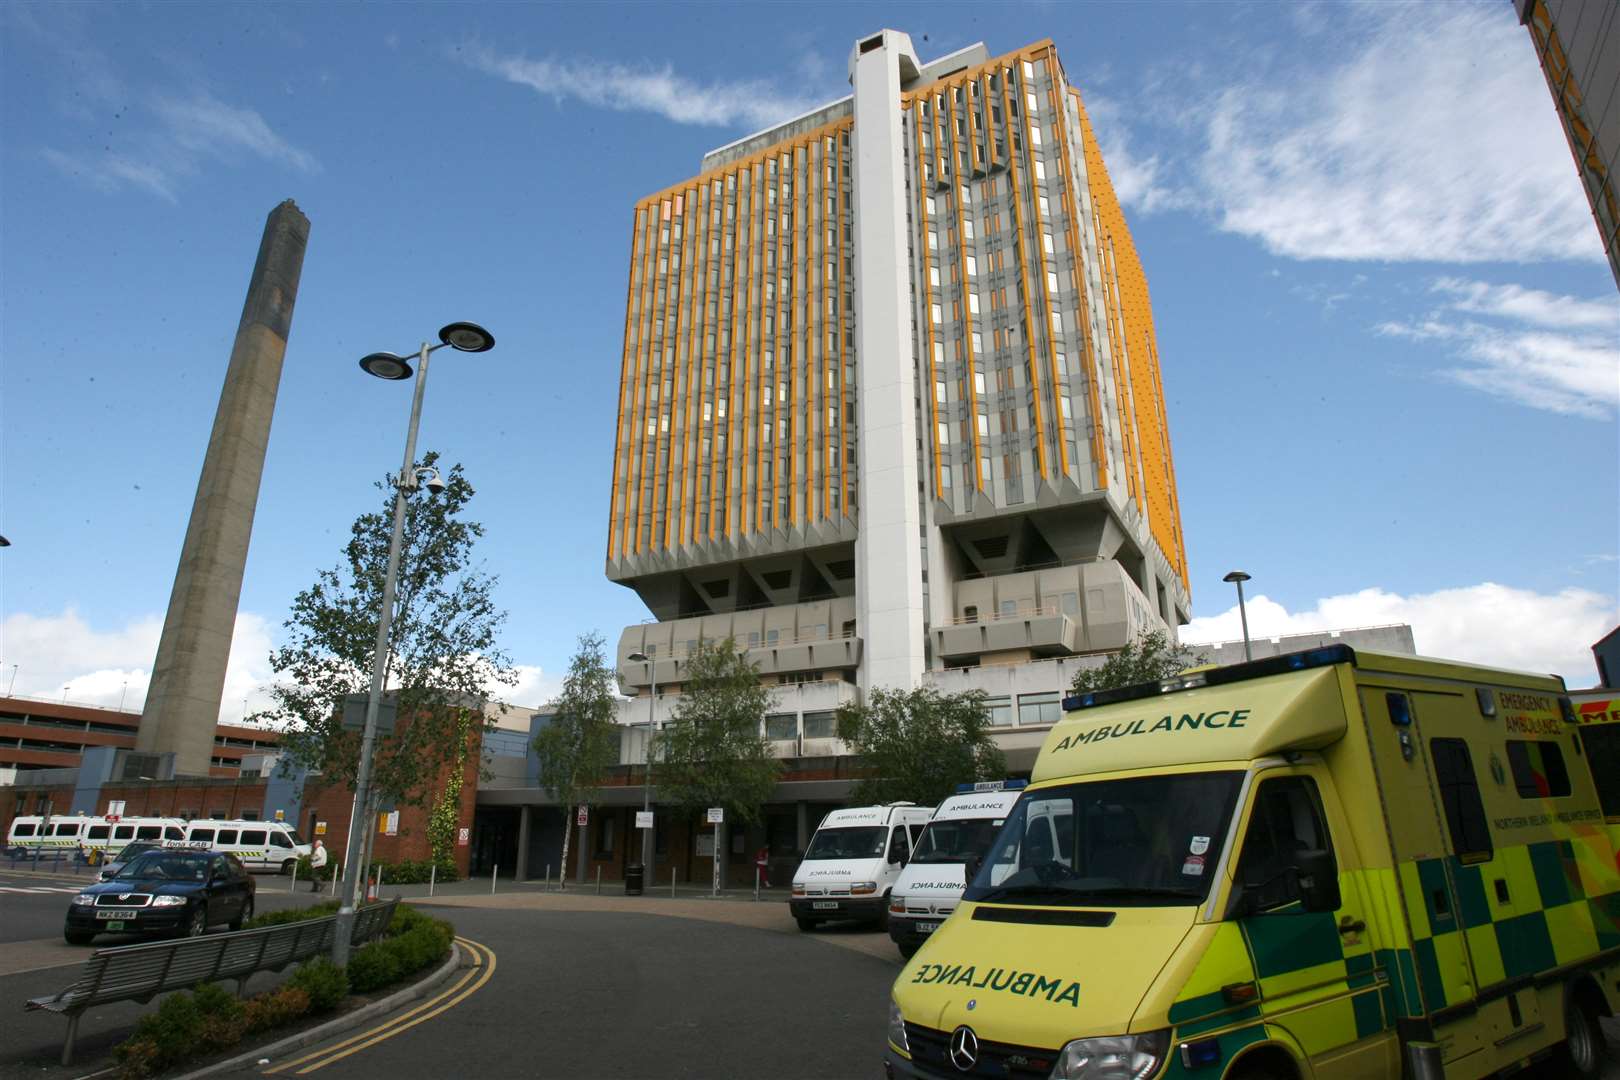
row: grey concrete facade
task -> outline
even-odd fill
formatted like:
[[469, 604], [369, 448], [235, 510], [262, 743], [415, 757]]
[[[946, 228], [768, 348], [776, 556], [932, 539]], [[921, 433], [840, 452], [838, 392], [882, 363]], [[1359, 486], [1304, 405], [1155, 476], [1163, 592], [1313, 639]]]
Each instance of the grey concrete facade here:
[[310, 224], [289, 199], [270, 212], [261, 241], [204, 460], [137, 737], [137, 750], [143, 754], [174, 754], [176, 775], [209, 776], [210, 758], [270, 430]]

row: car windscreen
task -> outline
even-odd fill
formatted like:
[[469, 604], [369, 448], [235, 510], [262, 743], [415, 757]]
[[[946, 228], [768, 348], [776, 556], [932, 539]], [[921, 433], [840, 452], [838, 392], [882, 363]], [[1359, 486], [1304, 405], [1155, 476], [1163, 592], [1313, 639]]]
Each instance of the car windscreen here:
[[818, 830], [804, 856], [805, 860], [821, 860], [867, 858], [878, 857], [884, 853], [888, 829], [881, 827], [863, 827], [825, 828]]
[[139, 855], [120, 870], [117, 877], [121, 879], [148, 879], [197, 882], [205, 880], [209, 857], [204, 854], [152, 849]]
[[1244, 774], [1234, 771], [1167, 775], [1084, 782], [1026, 792], [1008, 818], [979, 871], [963, 895], [968, 901], [1039, 905], [1196, 905], [1208, 894]]
[[912, 863], [965, 863], [971, 858], [985, 856], [1003, 824], [1001, 819], [956, 819], [952, 820], [936, 820], [929, 823], [911, 860]]
[[154, 843], [137, 841], [124, 846], [115, 857], [115, 861], [126, 862], [143, 852], [151, 850], [155, 847]]

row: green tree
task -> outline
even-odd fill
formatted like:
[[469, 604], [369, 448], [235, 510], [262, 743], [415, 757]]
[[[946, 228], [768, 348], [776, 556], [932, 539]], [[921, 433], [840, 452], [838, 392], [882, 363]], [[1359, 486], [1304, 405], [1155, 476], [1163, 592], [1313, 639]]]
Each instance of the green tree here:
[[[441, 774], [461, 768], [469, 743], [491, 723], [483, 708], [490, 690], [516, 683], [516, 672], [496, 641], [506, 617], [492, 597], [498, 579], [472, 563], [473, 548], [485, 529], [462, 515], [475, 492], [458, 463], [443, 475], [446, 490], [436, 496], [421, 489], [409, 494], [386, 661], [386, 691], [397, 703], [401, 723], [393, 735], [379, 735], [373, 755], [373, 790], [396, 801], [423, 806]], [[296, 595], [284, 625], [287, 640], [269, 656], [276, 678], [269, 690], [274, 705], [257, 716], [283, 730], [281, 748], [304, 765], [320, 771], [327, 782], [355, 783], [361, 735], [341, 726], [345, 698], [369, 693], [387, 557], [392, 535], [394, 488], [382, 481], [383, 504], [355, 519], [339, 565], [318, 572], [316, 583]], [[439, 455], [429, 452], [420, 467], [433, 467]]]
[[[720, 643], [701, 642], [687, 660], [682, 697], [669, 725], [655, 738], [655, 781], [660, 797], [691, 813], [710, 807], [724, 807], [727, 823], [760, 821], [762, 806], [771, 795], [781, 767], [762, 731], [763, 718], [770, 706], [770, 692], [760, 683], [757, 670], [729, 637]], [[724, 858], [724, 832], [717, 836], [717, 850]]]
[[1148, 632], [1129, 642], [1118, 652], [1110, 656], [1101, 667], [1083, 670], [1077, 673], [1071, 688], [1072, 692], [1077, 694], [1159, 681], [1175, 677], [1200, 662], [1200, 658], [1185, 646], [1171, 641], [1167, 633], [1155, 630]]
[[851, 797], [858, 803], [885, 803], [907, 800], [923, 805], [936, 805], [965, 782], [1004, 778], [1005, 758], [990, 736], [990, 718], [983, 693], [977, 691], [943, 694], [927, 686], [909, 690], [875, 689], [866, 704], [846, 704], [837, 711], [838, 733], [870, 772], [856, 783]]
[[618, 762], [619, 729], [616, 723], [616, 681], [604, 658], [602, 637], [591, 632], [581, 636], [560, 696], [555, 700], [552, 719], [538, 734], [534, 744], [539, 761], [539, 784], [551, 792], [565, 810], [561, 881], [566, 881], [570, 835], [577, 805], [600, 785], [608, 767]]

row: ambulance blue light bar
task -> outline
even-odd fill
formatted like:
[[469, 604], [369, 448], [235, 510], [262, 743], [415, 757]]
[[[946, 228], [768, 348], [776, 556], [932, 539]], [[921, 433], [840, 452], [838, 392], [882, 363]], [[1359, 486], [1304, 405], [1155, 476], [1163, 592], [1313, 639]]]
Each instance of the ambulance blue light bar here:
[[1202, 671], [1161, 681], [1085, 693], [1064, 698], [1062, 702], [1063, 711], [1068, 712], [1189, 689], [1219, 685], [1290, 672], [1347, 663], [1355, 666], [1356, 658], [1353, 648], [1342, 643]]
[[1019, 779], [1015, 780], [972, 782], [959, 783], [956, 788], [956, 793], [961, 794], [987, 792], [1006, 790], [1010, 791], [1021, 790], [1027, 786], [1028, 780]]

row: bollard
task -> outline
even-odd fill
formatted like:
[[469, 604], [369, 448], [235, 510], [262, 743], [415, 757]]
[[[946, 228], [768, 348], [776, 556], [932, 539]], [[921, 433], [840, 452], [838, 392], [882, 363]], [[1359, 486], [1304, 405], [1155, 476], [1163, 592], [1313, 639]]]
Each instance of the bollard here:
[[342, 877], [341, 864], [339, 864], [337, 871], [330, 879], [329, 884], [329, 896], [335, 896], [335, 891], [338, 881]]
[[546, 864], [545, 869], [545, 875], [543, 881], [544, 882], [542, 891], [549, 891], [551, 883], [550, 880], [550, 864]]
[[758, 872], [756, 873], [755, 878], [753, 894], [753, 901], [758, 902], [760, 898], [760, 884]]
[[596, 891], [597, 895], [601, 895], [601, 868], [597, 866], [596, 879]]
[[673, 866], [671, 869], [671, 895], [672, 901], [676, 896], [676, 870]]
[[436, 863], [430, 865], [429, 898], [434, 895], [436, 880]]
[[292, 882], [288, 892], [296, 892], [297, 883], [298, 864], [295, 860], [292, 873]]
[[498, 865], [492, 866], [491, 885], [490, 894], [494, 896], [496, 889], [496, 882], [498, 874]]

